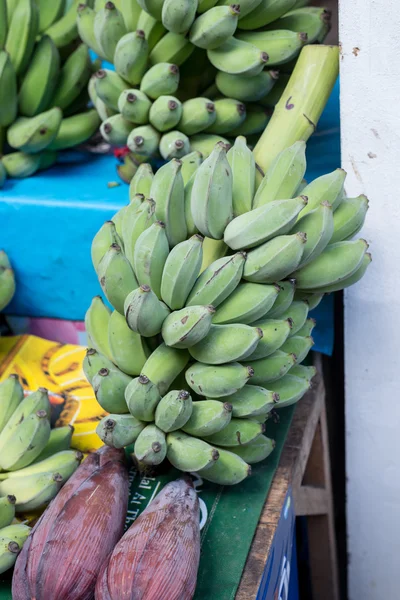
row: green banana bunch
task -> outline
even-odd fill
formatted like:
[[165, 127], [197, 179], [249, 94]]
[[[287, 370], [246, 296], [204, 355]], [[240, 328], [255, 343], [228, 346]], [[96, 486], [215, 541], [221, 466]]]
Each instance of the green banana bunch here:
[[[4, 309], [11, 301], [14, 295], [15, 291], [15, 276], [9, 260], [7, 255], [2, 249], [0, 252], [0, 311]], [[0, 417], [0, 432], [1, 430], [1, 415]]]
[[29, 526], [21, 524], [7, 526], [0, 529], [0, 574], [3, 573], [14, 566], [16, 560], [19, 553], [31, 530]]

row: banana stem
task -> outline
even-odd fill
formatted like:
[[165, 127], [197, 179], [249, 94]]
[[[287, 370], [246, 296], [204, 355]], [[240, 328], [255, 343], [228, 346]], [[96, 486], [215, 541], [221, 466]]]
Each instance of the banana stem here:
[[314, 131], [331, 93], [339, 72], [339, 50], [338, 46], [310, 45], [303, 48], [293, 72], [268, 124], [253, 151], [256, 162], [261, 168], [265, 172], [275, 157], [284, 149], [301, 140], [307, 141]]

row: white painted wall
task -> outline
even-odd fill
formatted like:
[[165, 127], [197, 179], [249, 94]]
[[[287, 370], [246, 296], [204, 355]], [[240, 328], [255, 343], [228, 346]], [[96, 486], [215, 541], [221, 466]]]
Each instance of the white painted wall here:
[[371, 202], [363, 235], [370, 243], [373, 261], [364, 279], [345, 294], [345, 336], [348, 505], [347, 509], [349, 549], [349, 600], [400, 600], [400, 279], [400, 8], [398, 0], [340, 0], [339, 36], [342, 47], [341, 72], [342, 166], [348, 173], [346, 188], [348, 195], [366, 194]]

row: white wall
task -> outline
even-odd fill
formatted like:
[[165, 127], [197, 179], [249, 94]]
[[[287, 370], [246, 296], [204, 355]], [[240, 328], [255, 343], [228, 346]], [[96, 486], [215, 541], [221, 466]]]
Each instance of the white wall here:
[[348, 173], [346, 188], [348, 195], [366, 194], [371, 202], [363, 235], [370, 243], [373, 261], [364, 279], [345, 294], [345, 347], [348, 503], [347, 508], [349, 552], [349, 600], [400, 600], [400, 288], [400, 6], [398, 0], [340, 0], [340, 41], [342, 45], [341, 74], [342, 166]]

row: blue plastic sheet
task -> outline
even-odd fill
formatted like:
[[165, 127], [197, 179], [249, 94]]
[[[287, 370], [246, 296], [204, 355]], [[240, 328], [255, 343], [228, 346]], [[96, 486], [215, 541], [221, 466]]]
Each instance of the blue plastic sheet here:
[[[62, 163], [49, 170], [24, 180], [7, 180], [5, 187], [0, 191], [0, 245], [8, 254], [15, 270], [17, 281], [17, 291], [14, 299], [6, 310], [7, 314], [36, 317], [50, 317], [73, 320], [82, 320], [92, 297], [99, 293], [100, 289], [91, 264], [90, 253], [91, 240], [104, 221], [111, 218], [116, 211], [127, 203], [128, 187], [123, 183], [116, 187], [109, 188], [108, 183], [119, 181], [116, 169], [116, 159], [112, 156], [101, 156], [69, 151], [64, 155]], [[309, 167], [305, 176], [309, 181], [340, 166], [339, 111], [339, 89], [337, 84], [319, 123], [317, 131], [308, 142], [307, 157]], [[316, 349], [327, 353], [331, 353], [333, 336], [332, 315], [332, 302], [327, 298], [317, 309], [319, 322], [324, 324], [323, 330], [320, 326], [315, 330]]]

